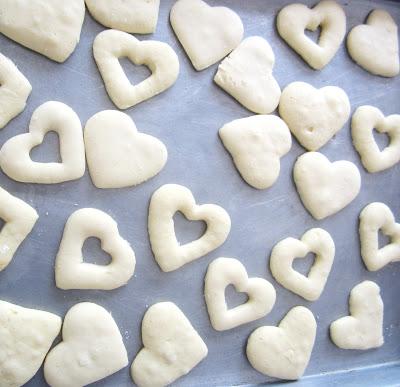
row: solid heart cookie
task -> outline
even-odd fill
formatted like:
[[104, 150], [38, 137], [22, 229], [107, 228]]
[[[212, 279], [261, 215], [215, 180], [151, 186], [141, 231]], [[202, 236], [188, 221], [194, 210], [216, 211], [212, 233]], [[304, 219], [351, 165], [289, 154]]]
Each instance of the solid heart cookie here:
[[[322, 293], [328, 278], [333, 262], [335, 254], [335, 244], [329, 233], [320, 228], [314, 228], [307, 231], [300, 240], [293, 238], [286, 238], [275, 245], [271, 253], [270, 262], [270, 269], [276, 281], [289, 290], [299, 295], [309, 301], [316, 301]], [[297, 258], [303, 258], [310, 252], [315, 253], [315, 260], [307, 276], [304, 275], [293, 269], [293, 261]]]
[[[129, 243], [119, 235], [117, 224], [110, 216], [100, 210], [89, 208], [85, 208], [76, 211], [70, 216], [66, 223], [62, 240], [61, 241], [55, 264], [55, 270], [56, 286], [62, 289], [93, 289], [110, 290], [125, 285], [132, 276], [134, 272], [136, 262], [134, 253]], [[100, 238], [102, 250], [110, 254], [112, 261], [107, 265], [98, 265], [84, 262], [84, 258], [82, 254], [82, 248], [85, 240], [90, 237]]]
[[142, 322], [142, 337], [143, 347], [134, 360], [131, 369], [131, 374], [134, 381], [139, 387], [160, 387], [168, 385], [189, 372], [202, 360], [207, 356], [208, 350], [206, 345], [181, 310], [174, 304], [170, 302], [163, 302], [152, 305], [147, 311]]
[[278, 105], [281, 92], [279, 85], [272, 74], [275, 58], [272, 49], [266, 40], [258, 36], [254, 36], [243, 40], [237, 48], [226, 58], [222, 61], [213, 80], [224, 90], [250, 111], [261, 114], [267, 114], [275, 110]]
[[44, 365], [44, 375], [47, 383], [53, 387], [76, 386], [84, 386], [104, 378], [120, 370], [128, 365], [128, 357], [119, 329], [110, 313], [100, 306], [93, 303], [85, 302], [74, 305], [67, 313], [64, 319], [62, 334], [63, 341], [53, 348], [47, 356]]
[[384, 344], [383, 331], [383, 313], [384, 307], [382, 299], [380, 295], [380, 289], [378, 285], [371, 281], [364, 281], [353, 288], [350, 294], [350, 299], [349, 303], [350, 309], [350, 316], [343, 317], [333, 322], [330, 326], [330, 335], [333, 342], [339, 347], [345, 349], [352, 349], [365, 350], [379, 347]]
[[272, 186], [279, 176], [280, 168], [280, 158], [289, 152], [292, 143], [290, 131], [284, 121], [278, 117], [273, 115], [258, 115], [236, 120], [224, 125], [219, 131], [219, 135], [225, 147], [231, 155], [236, 167], [245, 181], [250, 185], [259, 189], [264, 189]]
[[243, 37], [244, 28], [240, 17], [230, 9], [226, 7], [212, 7], [201, 0], [177, 0], [173, 6], [170, 13], [170, 21], [174, 31], [193, 65], [196, 70], [200, 71], [214, 64], [222, 59], [238, 46]]
[[[166, 90], [174, 84], [179, 74], [179, 63], [177, 55], [174, 51], [168, 44], [157, 41], [140, 41], [133, 36], [124, 32], [113, 30], [106, 30], [97, 35], [93, 44], [93, 54], [100, 73], [103, 79], [108, 95], [115, 105], [120, 109], [126, 109], [146, 100]], [[126, 57], [136, 65], [144, 65], [148, 67], [152, 74], [147, 78], [136, 85], [132, 85], [125, 73], [119, 61], [121, 57]]]
[[309, 362], [314, 344], [317, 324], [311, 311], [305, 307], [297, 306], [290, 310], [280, 323], [278, 327], [270, 326], [264, 326], [257, 329], [251, 334], [248, 340], [246, 350], [248, 359], [252, 366], [258, 371], [266, 375], [282, 379], [296, 380], [302, 376]]
[[[246, 269], [238, 260], [231, 258], [218, 258], [209, 265], [205, 279], [205, 285], [204, 294], [211, 323], [214, 328], [219, 331], [227, 330], [258, 319], [268, 314], [272, 309], [275, 303], [276, 297], [276, 293], [274, 288], [267, 280], [260, 278], [249, 278]], [[234, 308], [228, 309], [225, 296], [225, 290], [228, 285], [233, 285], [237, 291], [246, 293], [249, 301]]]
[[304, 82], [293, 82], [284, 89], [281, 96], [279, 107], [279, 114], [286, 123], [292, 133], [303, 147], [314, 152], [326, 144], [344, 125], [347, 121], [350, 115], [350, 103], [346, 93], [341, 88], [333, 86], [329, 86], [318, 89]]
[[[227, 212], [221, 207], [213, 204], [197, 205], [193, 196], [189, 189], [180, 185], [172, 184], [165, 184], [153, 193], [150, 203], [148, 221], [148, 228], [152, 251], [157, 262], [162, 270], [166, 272], [175, 270], [187, 263], [188, 263], [209, 253], [224, 243], [230, 231], [231, 221]], [[181, 212], [190, 220], [203, 220], [207, 225], [207, 230], [199, 239], [182, 245], [177, 241], [175, 233], [173, 217], [177, 210]]]
[[91, 117], [86, 124], [84, 131], [84, 137], [86, 154], [90, 175], [95, 186], [99, 188], [119, 188], [137, 185], [153, 177], [161, 171], [167, 160], [167, 150], [163, 143], [155, 137], [138, 132], [135, 123], [127, 114], [113, 110], [106, 110], [98, 113]]
[[353, 163], [343, 160], [331, 163], [323, 154], [316, 152], [307, 152], [299, 157], [294, 166], [293, 175], [297, 190], [304, 206], [314, 218], [319, 220], [334, 214], [350, 204], [360, 192], [361, 184], [361, 178], [359, 170]]
[[[85, 154], [81, 123], [75, 112], [69, 107], [61, 102], [49, 101], [38, 107], [34, 112], [31, 119], [29, 129], [29, 133], [17, 135], [5, 142], [0, 151], [0, 166], [4, 173], [14, 180], [22, 182], [31, 183], [51, 184], [78, 179], [83, 176], [85, 169]], [[30, 158], [30, 151], [36, 146], [41, 144], [47, 132], [53, 131], [58, 134], [60, 141], [60, 152], [62, 163], [57, 163], [53, 162], [49, 163], [35, 162]]]
[[[340, 46], [344, 38], [346, 31], [346, 16], [341, 6], [333, 0], [323, 0], [311, 9], [302, 4], [291, 4], [283, 8], [279, 13], [277, 19], [277, 27], [279, 34], [289, 45], [294, 50], [313, 68], [317, 70], [321, 69], [329, 63], [336, 53]], [[305, 34], [305, 29], [313, 31], [316, 31], [319, 26], [321, 31], [317, 44]]]

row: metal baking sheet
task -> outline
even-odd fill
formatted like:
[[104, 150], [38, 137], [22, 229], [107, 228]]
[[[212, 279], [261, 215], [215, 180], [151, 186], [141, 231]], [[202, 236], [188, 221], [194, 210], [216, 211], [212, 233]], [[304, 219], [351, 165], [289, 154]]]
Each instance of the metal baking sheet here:
[[[181, 69], [178, 81], [171, 89], [152, 99], [126, 111], [135, 121], [140, 131], [159, 137], [168, 147], [169, 159], [165, 168], [157, 177], [137, 187], [123, 189], [103, 190], [94, 187], [87, 172], [81, 180], [55, 185], [19, 184], [1, 173], [0, 185], [36, 208], [41, 216], [33, 231], [20, 248], [8, 268], [0, 273], [0, 298], [20, 305], [47, 310], [63, 316], [70, 307], [79, 301], [93, 301], [110, 310], [122, 333], [131, 362], [141, 346], [140, 328], [142, 317], [149, 305], [164, 300], [174, 301], [185, 313], [208, 345], [209, 356], [188, 375], [176, 382], [177, 386], [198, 386], [247, 385], [274, 381], [252, 369], [245, 356], [245, 343], [250, 333], [262, 324], [275, 325], [294, 305], [305, 305], [313, 311], [318, 323], [317, 337], [311, 360], [301, 384], [309, 386], [345, 384], [384, 385], [400, 384], [400, 368], [396, 362], [400, 359], [400, 264], [392, 264], [375, 273], [366, 271], [360, 258], [358, 232], [358, 214], [365, 205], [374, 201], [386, 202], [400, 220], [400, 165], [378, 174], [366, 174], [351, 143], [349, 123], [321, 150], [331, 160], [347, 159], [359, 166], [362, 177], [362, 192], [344, 211], [321, 221], [314, 220], [302, 206], [292, 180], [293, 163], [304, 151], [295, 140], [290, 153], [282, 159], [281, 173], [275, 185], [267, 190], [254, 190], [242, 180], [217, 135], [219, 127], [234, 119], [249, 116], [248, 112], [212, 82], [217, 65], [201, 72], [195, 72], [167, 21], [173, 0], [162, 0], [159, 20], [156, 33], [138, 38], [159, 40], [169, 43], [179, 55]], [[133, 246], [138, 260], [135, 275], [127, 286], [113, 291], [62, 291], [54, 285], [54, 261], [66, 219], [75, 209], [93, 206], [105, 211], [118, 221], [120, 232]], [[274, 74], [282, 88], [292, 81], [306, 81], [317, 87], [332, 85], [340, 86], [349, 94], [353, 112], [359, 105], [372, 104], [387, 114], [400, 113], [400, 77], [388, 79], [370, 75], [351, 60], [343, 44], [329, 65], [321, 71], [314, 71], [278, 37], [274, 22], [278, 10], [292, 1], [264, 0], [207, 0], [212, 5], [226, 5], [235, 10], [243, 20], [246, 36], [261, 35], [270, 42], [276, 57]], [[63, 64], [53, 62], [0, 35], [0, 51], [13, 60], [32, 83], [33, 91], [25, 111], [0, 132], [0, 144], [17, 134], [26, 132], [32, 112], [45, 101], [56, 100], [66, 103], [76, 111], [83, 124], [98, 111], [115, 108], [108, 97], [92, 56], [92, 44], [95, 37], [104, 28], [86, 14], [80, 42], [74, 54]], [[147, 234], [147, 215], [149, 199], [154, 190], [166, 183], [177, 183], [189, 187], [199, 203], [215, 203], [225, 207], [232, 219], [232, 229], [226, 244], [208, 255], [171, 273], [162, 273], [152, 257]], [[203, 279], [209, 262], [220, 256], [236, 257], [244, 263], [250, 275], [265, 277], [273, 283], [277, 291], [277, 304], [268, 316], [230, 331], [218, 332], [211, 329], [203, 297]], [[275, 243], [288, 236], [299, 237], [311, 227], [322, 227], [330, 232], [336, 243], [336, 257], [327, 285], [320, 299], [310, 303], [284, 289], [273, 280], [267, 265], [270, 252]], [[348, 313], [348, 295], [353, 286], [366, 279], [376, 281], [381, 287], [385, 308], [384, 323], [385, 345], [378, 349], [364, 352], [338, 349], [329, 339], [328, 328], [332, 321]], [[347, 16], [348, 29], [363, 22], [370, 11], [377, 7], [387, 9], [400, 25], [400, 3], [387, 1], [341, 0]], [[57, 158], [57, 138], [49, 135], [44, 144], [31, 152], [36, 161], [49, 161]], [[202, 224], [190, 225], [179, 216], [175, 225], [180, 241], [187, 241], [202, 233]], [[127, 386], [132, 384], [128, 367], [94, 385], [100, 386]], [[147, 72], [124, 63], [132, 80], [144, 79]], [[95, 243], [85, 247], [85, 253], [95, 261], [98, 254]], [[45, 386], [41, 369], [28, 386]], [[233, 292], [229, 292], [229, 302], [234, 302]], [[386, 377], [375, 379], [383, 371]]]

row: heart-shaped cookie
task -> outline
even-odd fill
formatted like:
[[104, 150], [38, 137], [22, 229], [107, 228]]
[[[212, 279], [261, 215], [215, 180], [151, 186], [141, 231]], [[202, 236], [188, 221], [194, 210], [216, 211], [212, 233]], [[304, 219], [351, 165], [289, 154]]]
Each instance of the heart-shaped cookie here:
[[[193, 196], [189, 189], [180, 185], [172, 184], [165, 184], [153, 193], [150, 203], [148, 221], [148, 228], [152, 251], [157, 262], [162, 270], [166, 272], [175, 270], [187, 263], [188, 263], [209, 253], [224, 243], [230, 231], [231, 223], [228, 213], [221, 207], [213, 204], [197, 205]], [[207, 226], [206, 232], [197, 240], [181, 245], [177, 241], [175, 233], [173, 217], [177, 210], [181, 212], [190, 220], [201, 220], [205, 222]]]
[[[100, 73], [103, 79], [108, 95], [115, 105], [120, 109], [126, 109], [146, 100], [166, 90], [174, 84], [179, 74], [179, 63], [177, 55], [174, 51], [168, 44], [157, 41], [140, 41], [133, 36], [127, 33], [115, 30], [106, 30], [97, 35], [93, 44], [93, 54]], [[132, 85], [125, 73], [119, 61], [121, 57], [126, 57], [136, 65], [146, 65], [153, 74], [136, 85]]]
[[242, 22], [238, 15], [230, 9], [226, 7], [212, 7], [201, 0], [177, 0], [173, 6], [170, 13], [170, 21], [176, 35], [190, 59], [195, 69], [200, 71], [214, 64], [222, 59], [238, 46], [242, 39], [244, 30]]
[[[302, 4], [291, 4], [283, 8], [279, 13], [277, 19], [277, 27], [279, 34], [289, 45], [294, 50], [313, 68], [317, 70], [321, 69], [329, 63], [336, 53], [340, 46], [344, 38], [346, 31], [346, 16], [341, 6], [333, 0], [323, 0], [311, 9]], [[305, 30], [316, 31], [319, 26], [321, 31], [317, 44], [305, 34]]]
[[237, 168], [244, 180], [250, 185], [259, 189], [264, 189], [272, 186], [279, 176], [280, 168], [280, 158], [289, 152], [292, 143], [290, 132], [286, 124], [279, 117], [272, 115], [258, 115], [236, 120], [235, 120], [223, 126], [219, 131], [219, 135], [225, 147], [230, 153]]
[[[309, 230], [302, 236], [301, 240], [289, 237], [281, 241], [275, 245], [271, 253], [270, 262], [270, 269], [276, 281], [289, 290], [299, 295], [309, 301], [314, 301], [318, 299], [322, 293], [328, 278], [333, 262], [335, 254], [335, 244], [329, 233], [320, 228], [314, 228]], [[307, 276], [304, 275], [293, 269], [293, 261], [297, 258], [303, 258], [310, 252], [315, 253], [315, 260]]]
[[314, 344], [317, 324], [311, 311], [304, 307], [298, 306], [291, 309], [282, 320], [278, 327], [270, 326], [264, 326], [257, 329], [251, 334], [248, 340], [246, 350], [248, 359], [253, 367], [260, 372], [266, 375], [282, 379], [296, 380], [302, 376], [309, 362]]
[[73, 386], [84, 386], [104, 378], [120, 370], [128, 365], [128, 357], [119, 329], [111, 315], [102, 307], [94, 303], [84, 302], [75, 305], [68, 311], [64, 319], [62, 331], [63, 341], [53, 348], [47, 356], [44, 365], [44, 375], [47, 383], [52, 387]]
[[350, 115], [350, 103], [346, 93], [341, 88], [333, 86], [329, 86], [318, 89], [304, 82], [293, 82], [284, 89], [281, 96], [279, 107], [279, 114], [286, 123], [292, 133], [303, 147], [314, 152], [326, 144], [344, 125], [347, 121]]
[[361, 185], [361, 178], [359, 170], [353, 163], [343, 160], [331, 163], [323, 154], [316, 152], [307, 152], [299, 157], [294, 166], [293, 175], [297, 190], [304, 206], [314, 218], [319, 220], [334, 214], [344, 208], [354, 200], [360, 191]]
[[365, 350], [375, 348], [382, 346], [384, 342], [383, 333], [383, 315], [384, 305], [380, 293], [380, 289], [378, 285], [371, 281], [364, 281], [353, 288], [350, 294], [349, 306], [350, 308], [350, 316], [343, 317], [330, 324], [330, 335], [333, 342], [339, 347], [345, 349], [352, 349]]
[[135, 358], [131, 367], [131, 374], [134, 381], [139, 387], [156, 387], [167, 386], [182, 376], [188, 373], [202, 360], [207, 356], [208, 350], [206, 345], [181, 310], [174, 304], [170, 302], [163, 302], [152, 305], [147, 311], [142, 322], [142, 340], [144, 348], [142, 348]]
[[127, 114], [114, 110], [106, 110], [98, 113], [91, 117], [86, 124], [84, 131], [85, 150], [90, 174], [94, 185], [99, 188], [119, 188], [137, 185], [153, 177], [161, 171], [167, 160], [167, 150], [163, 143], [155, 137], [138, 132], [135, 123]]

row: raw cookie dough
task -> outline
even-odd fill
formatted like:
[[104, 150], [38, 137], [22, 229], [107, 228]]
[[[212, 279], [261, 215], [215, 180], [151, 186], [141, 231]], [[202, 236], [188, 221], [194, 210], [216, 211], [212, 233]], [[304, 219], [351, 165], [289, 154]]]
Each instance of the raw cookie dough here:
[[[189, 189], [180, 185], [172, 184], [165, 184], [154, 192], [150, 201], [148, 221], [148, 230], [152, 249], [155, 259], [162, 270], [166, 272], [176, 270], [185, 264], [203, 256], [214, 250], [224, 243], [230, 231], [231, 221], [227, 212], [221, 207], [213, 204], [197, 205], [193, 196]], [[203, 220], [207, 226], [206, 232], [197, 240], [181, 245], [177, 241], [175, 233], [173, 216], [178, 211], [182, 212], [188, 220]]]
[[[276, 244], [272, 251], [270, 259], [270, 269], [276, 281], [289, 290], [299, 295], [309, 301], [316, 301], [322, 293], [328, 278], [333, 262], [335, 254], [335, 244], [329, 233], [320, 228], [314, 228], [307, 231], [300, 240], [290, 237], [283, 240]], [[304, 275], [293, 269], [293, 261], [297, 258], [303, 258], [310, 252], [315, 253], [315, 260], [307, 276]]]
[[[93, 45], [93, 52], [95, 60], [105, 85], [105, 87], [110, 98], [119, 109], [126, 109], [146, 100], [166, 90], [174, 84], [179, 74], [179, 63], [177, 55], [174, 51], [168, 44], [157, 41], [140, 41], [133, 36], [127, 33], [115, 30], [107, 30], [98, 34], [95, 39]], [[119, 61], [121, 57], [126, 57], [137, 65], [144, 65], [148, 67], [152, 75], [134, 86], [127, 77]]]
[[0, 0], [0, 32], [16, 42], [57, 62], [63, 62], [71, 55], [79, 41], [80, 35], [85, 13], [85, 5], [84, 0], [70, 0], [66, 1], [54, 0]]
[[293, 134], [302, 146], [308, 150], [314, 151], [319, 149], [325, 145], [344, 125], [347, 121], [350, 115], [350, 103], [346, 93], [341, 88], [333, 86], [329, 86], [318, 89], [304, 82], [293, 82], [284, 89], [281, 96], [279, 107], [279, 114], [286, 123]]
[[125, 113], [114, 110], [106, 110], [98, 113], [91, 117], [86, 124], [84, 131], [84, 136], [86, 155], [90, 175], [95, 186], [99, 188], [119, 188], [137, 185], [153, 177], [162, 170], [167, 160], [167, 150], [163, 143], [156, 138], [147, 134], [139, 133], [133, 120]]
[[364, 281], [353, 288], [350, 294], [350, 299], [349, 303], [350, 311], [350, 316], [343, 317], [333, 322], [330, 326], [330, 333], [332, 341], [339, 347], [345, 349], [350, 349], [365, 350], [379, 347], [384, 344], [383, 331], [383, 313], [384, 307], [382, 299], [380, 295], [380, 289], [378, 285], [371, 281]]
[[274, 184], [278, 177], [280, 172], [280, 158], [289, 152], [292, 144], [291, 135], [286, 123], [278, 117], [273, 115], [257, 115], [249, 117], [235, 120], [224, 125], [219, 131], [219, 135], [225, 147], [231, 155], [236, 167], [245, 181], [250, 185], [259, 189], [263, 189], [268, 188]]
[[315, 219], [319, 220], [325, 218], [334, 214], [346, 207], [359, 194], [361, 186], [361, 178], [360, 173], [356, 165], [351, 162], [343, 160], [331, 163], [323, 154], [316, 152], [307, 152], [299, 157], [294, 166], [293, 175], [297, 190], [304, 206]]
[[[107, 214], [99, 210], [91, 208], [86, 208], [75, 211], [69, 218], [65, 226], [64, 232], [57, 255], [55, 265], [55, 270], [56, 286], [62, 289], [93, 289], [110, 290], [125, 285], [132, 276], [134, 272], [136, 262], [134, 252], [129, 243], [120, 236], [116, 222]], [[85, 240], [90, 237], [95, 237], [100, 239], [102, 249], [111, 255], [112, 261], [106, 265], [100, 265], [84, 262], [84, 258], [82, 254], [82, 248]]]
[[237, 48], [226, 58], [222, 61], [213, 80], [224, 90], [250, 111], [261, 114], [267, 114], [275, 110], [278, 105], [281, 92], [279, 85], [273, 76], [272, 71], [275, 61], [275, 57], [271, 47], [266, 40], [258, 36], [254, 36], [243, 40]]
[[[219, 258], [210, 263], [205, 279], [204, 295], [211, 323], [214, 328], [219, 331], [231, 329], [243, 324], [256, 320], [268, 314], [272, 309], [275, 303], [276, 297], [276, 293], [272, 284], [265, 279], [261, 278], [249, 278], [246, 269], [237, 259], [229, 258]], [[246, 293], [248, 297], [248, 301], [234, 308], [228, 309], [225, 296], [225, 290], [228, 285], [233, 285], [237, 291]]]
[[[31, 119], [28, 133], [21, 134], [11, 138], [5, 142], [0, 151], [0, 166], [4, 173], [14, 180], [22, 182], [31, 183], [51, 184], [78, 179], [83, 176], [85, 169], [85, 154], [81, 123], [75, 112], [69, 107], [61, 102], [49, 101], [38, 107], [34, 112]], [[61, 163], [55, 162], [44, 163], [31, 161], [30, 151], [35, 147], [41, 144], [46, 134], [51, 131], [55, 132], [59, 135], [60, 147]]]
[[[277, 19], [277, 28], [280, 35], [289, 45], [295, 51], [313, 68], [317, 70], [321, 69], [329, 63], [336, 53], [340, 46], [344, 38], [346, 31], [346, 16], [341, 6], [333, 0], [323, 0], [311, 9], [305, 5], [296, 3], [284, 7], [279, 13]], [[305, 29], [313, 31], [316, 31], [319, 26], [322, 29], [317, 44], [305, 34]]]
[[242, 22], [239, 16], [229, 8], [225, 7], [212, 7], [201, 0], [177, 0], [173, 6], [170, 13], [170, 22], [177, 37], [182, 45], [194, 67], [199, 72], [221, 60], [239, 45], [243, 37], [244, 30]]
[[55, 339], [59, 333], [61, 328], [61, 318], [54, 314], [38, 310], [26, 308], [3, 301], [0, 302], [0, 387], [18, 387], [23, 385], [29, 381], [36, 373], [42, 364], [46, 355]]
[[298, 306], [291, 309], [282, 320], [278, 327], [272, 326], [264, 326], [256, 329], [249, 337], [246, 350], [248, 359], [252, 366], [258, 371], [268, 376], [283, 379], [295, 380], [300, 378], [303, 374], [309, 362], [314, 344], [317, 324], [312, 312], [308, 309], [302, 306]]
[[189, 372], [207, 356], [208, 350], [206, 345], [181, 310], [174, 304], [170, 302], [162, 302], [151, 306], [147, 311], [142, 322], [142, 337], [143, 347], [134, 360], [131, 369], [131, 374], [134, 381], [139, 387], [160, 387], [168, 385]]
[[48, 353], [44, 365], [44, 374], [46, 382], [53, 387], [84, 386], [102, 379], [120, 370], [128, 365], [127, 353], [118, 327], [110, 313], [102, 307], [94, 303], [84, 302], [75, 305], [68, 311], [64, 319], [62, 334], [63, 340]]

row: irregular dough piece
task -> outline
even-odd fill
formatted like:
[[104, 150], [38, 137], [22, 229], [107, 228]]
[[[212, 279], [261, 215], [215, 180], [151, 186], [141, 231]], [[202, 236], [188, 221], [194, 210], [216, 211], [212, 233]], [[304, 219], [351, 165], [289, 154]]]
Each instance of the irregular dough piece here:
[[238, 46], [243, 37], [244, 29], [241, 19], [237, 14], [227, 7], [212, 7], [201, 0], [177, 0], [173, 6], [170, 13], [170, 21], [176, 35], [196, 70], [200, 71], [214, 64], [222, 59]]
[[206, 345], [181, 310], [174, 304], [170, 302], [163, 302], [152, 305], [147, 311], [142, 322], [142, 341], [144, 346], [135, 358], [131, 367], [131, 374], [134, 381], [139, 387], [160, 387], [168, 385], [189, 372], [202, 360], [207, 356], [208, 350]]
[[278, 327], [272, 326], [264, 326], [256, 329], [249, 337], [246, 350], [248, 359], [252, 366], [258, 371], [266, 375], [282, 379], [296, 380], [302, 376], [309, 362], [314, 344], [317, 324], [311, 311], [305, 307], [297, 306], [290, 310], [280, 323]]
[[232, 121], [222, 127], [219, 131], [219, 135], [225, 147], [230, 153], [237, 168], [244, 180], [250, 185], [259, 189], [263, 189], [268, 188], [273, 185], [279, 176], [280, 168], [280, 158], [289, 152], [292, 143], [290, 131], [284, 121], [278, 117], [273, 115], [258, 115]]
[[[4, 144], [0, 151], [0, 166], [4, 173], [14, 180], [22, 182], [31, 183], [51, 184], [78, 179], [83, 176], [85, 169], [85, 154], [81, 123], [75, 112], [69, 107], [61, 102], [49, 101], [38, 107], [34, 112], [31, 119], [29, 129], [29, 133], [21, 134], [11, 138]], [[30, 151], [36, 146], [42, 143], [44, 137], [49, 131], [53, 131], [58, 134], [60, 142], [60, 147], [61, 163], [52, 162], [48, 163], [36, 162], [32, 161], [30, 155]]]
[[107, 110], [98, 113], [91, 117], [86, 124], [84, 132], [85, 148], [90, 175], [95, 186], [99, 188], [119, 188], [137, 185], [153, 177], [161, 171], [167, 160], [167, 150], [163, 143], [155, 137], [138, 132], [135, 123], [127, 114], [114, 110]]
[[[246, 270], [239, 260], [231, 258], [218, 258], [209, 265], [205, 279], [205, 287], [204, 294], [211, 323], [214, 328], [219, 331], [228, 330], [258, 319], [268, 314], [272, 309], [275, 303], [276, 297], [276, 293], [274, 288], [271, 283], [262, 278], [249, 278]], [[228, 285], [234, 285], [237, 291], [246, 293], [248, 296], [248, 301], [234, 308], [228, 309], [225, 296], [225, 290]]]
[[383, 311], [384, 307], [382, 299], [380, 295], [380, 289], [378, 285], [371, 281], [364, 281], [353, 288], [350, 294], [350, 299], [349, 303], [350, 309], [350, 316], [343, 317], [333, 322], [330, 326], [330, 333], [332, 341], [339, 347], [345, 349], [352, 349], [365, 350], [379, 347], [384, 344], [383, 331]]
[[[110, 290], [125, 285], [132, 276], [134, 272], [136, 260], [134, 252], [129, 243], [120, 236], [116, 222], [107, 214], [99, 210], [91, 208], [86, 208], [75, 211], [69, 218], [65, 226], [63, 237], [61, 241], [55, 264], [55, 268], [56, 286], [62, 289], [93, 289]], [[82, 254], [82, 248], [85, 240], [90, 237], [95, 237], [100, 239], [102, 249], [111, 255], [112, 261], [107, 265], [100, 265], [84, 262], [84, 258]]]
[[42, 364], [46, 355], [55, 339], [59, 333], [61, 328], [61, 318], [54, 314], [38, 310], [25, 308], [0, 300], [0, 386], [5, 387], [18, 387], [23, 385], [29, 381], [36, 373]]
[[286, 123], [293, 134], [302, 146], [308, 150], [315, 151], [325, 145], [344, 125], [347, 121], [350, 115], [350, 103], [346, 93], [341, 88], [333, 86], [329, 86], [318, 89], [304, 82], [293, 82], [284, 89], [281, 96], [279, 107], [279, 114]]
[[243, 40], [237, 48], [226, 58], [222, 61], [213, 80], [224, 90], [250, 111], [261, 114], [267, 114], [275, 110], [278, 105], [281, 92], [279, 85], [273, 76], [272, 71], [275, 61], [275, 57], [271, 47], [266, 40], [258, 36], [254, 36]]
[[79, 41], [82, 25], [84, 20], [85, 10], [84, 0], [71, 0], [67, 1], [53, 0], [0, 0], [0, 32], [16, 42], [57, 62], [63, 62], [71, 55]]
[[[152, 251], [157, 262], [161, 269], [166, 272], [175, 270], [188, 263], [209, 253], [224, 243], [230, 231], [231, 223], [229, 215], [222, 207], [212, 204], [196, 205], [195, 200], [190, 190], [185, 187], [174, 184], [165, 184], [154, 192], [150, 201], [148, 221], [148, 228]], [[182, 212], [188, 220], [203, 220], [207, 225], [207, 230], [199, 239], [182, 245], [177, 241], [174, 228], [173, 216], [178, 211]]]
[[[335, 254], [335, 244], [329, 233], [320, 228], [314, 228], [309, 230], [302, 236], [301, 240], [289, 237], [281, 241], [275, 245], [272, 251], [270, 259], [270, 269], [276, 281], [289, 290], [299, 295], [309, 301], [316, 301], [322, 293], [328, 278], [333, 262]], [[303, 258], [310, 252], [315, 253], [315, 260], [307, 276], [304, 275], [293, 269], [293, 261], [297, 258]]]
[[361, 178], [359, 170], [353, 163], [343, 160], [331, 163], [323, 154], [316, 152], [307, 152], [299, 157], [295, 163], [293, 175], [297, 190], [304, 206], [316, 220], [320, 220], [336, 213], [348, 205], [359, 194], [361, 186]]
[[[157, 41], [140, 41], [133, 36], [124, 32], [113, 30], [107, 30], [98, 34], [95, 39], [93, 45], [93, 52], [95, 60], [105, 85], [108, 95], [115, 105], [120, 109], [126, 109], [146, 100], [166, 90], [174, 84], [179, 74], [179, 63], [177, 55], [174, 51], [168, 44]], [[153, 74], [136, 85], [132, 85], [118, 60], [123, 57], [126, 57], [137, 65], [144, 65], [148, 67]]]
[[[346, 16], [341, 6], [333, 0], [323, 0], [311, 9], [304, 5], [296, 3], [284, 7], [279, 13], [277, 19], [277, 27], [279, 34], [288, 44], [295, 51], [313, 68], [317, 70], [321, 69], [329, 63], [336, 53], [340, 46], [344, 38], [346, 31]], [[317, 44], [305, 34], [305, 29], [313, 31], [316, 31], [319, 26], [321, 28], [321, 32]]]
[[44, 375], [47, 383], [53, 387], [60, 387], [83, 386], [104, 378], [120, 370], [128, 365], [127, 353], [117, 325], [109, 312], [99, 305], [87, 302], [83, 302], [75, 305], [68, 311], [64, 319], [62, 331], [63, 341], [53, 348], [47, 356], [44, 365]]

